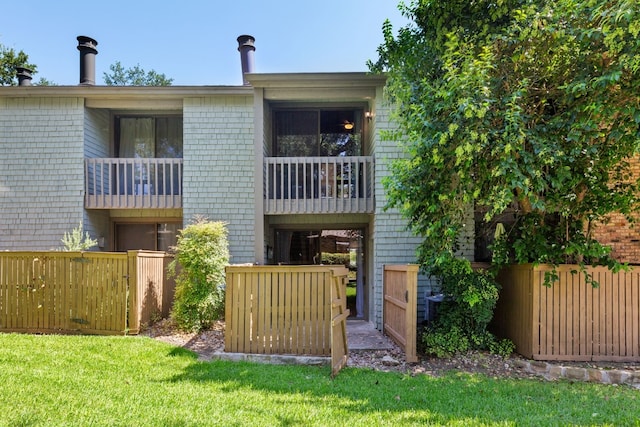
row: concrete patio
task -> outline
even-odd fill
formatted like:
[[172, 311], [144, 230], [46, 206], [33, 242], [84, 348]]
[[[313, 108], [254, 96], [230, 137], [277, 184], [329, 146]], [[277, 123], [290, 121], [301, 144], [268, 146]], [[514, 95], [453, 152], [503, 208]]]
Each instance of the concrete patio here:
[[355, 319], [347, 319], [347, 338], [349, 350], [389, 350], [394, 348], [393, 342], [386, 336], [376, 329], [373, 323], [365, 320]]

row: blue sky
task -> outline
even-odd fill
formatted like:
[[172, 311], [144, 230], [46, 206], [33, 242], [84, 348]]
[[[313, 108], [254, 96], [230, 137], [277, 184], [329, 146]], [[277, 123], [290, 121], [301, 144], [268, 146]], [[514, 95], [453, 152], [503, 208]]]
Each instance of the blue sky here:
[[76, 48], [78, 35], [90, 36], [98, 41], [96, 63], [96, 84], [103, 84], [103, 74], [118, 60], [126, 68], [139, 64], [146, 72], [152, 69], [174, 79], [173, 85], [242, 85], [240, 62], [236, 39], [241, 33], [256, 37], [255, 71], [262, 73], [293, 72], [331, 72], [366, 71], [366, 60], [376, 58], [376, 49], [382, 41], [382, 24], [388, 17], [396, 29], [408, 22], [396, 8], [400, 0], [259, 0], [229, 1], [117, 0], [96, 2], [57, 0], [29, 0], [25, 2], [6, 2], [0, 14], [0, 44], [29, 54], [29, 61], [38, 67], [34, 82], [43, 77], [59, 85], [77, 85], [79, 80], [79, 54]]

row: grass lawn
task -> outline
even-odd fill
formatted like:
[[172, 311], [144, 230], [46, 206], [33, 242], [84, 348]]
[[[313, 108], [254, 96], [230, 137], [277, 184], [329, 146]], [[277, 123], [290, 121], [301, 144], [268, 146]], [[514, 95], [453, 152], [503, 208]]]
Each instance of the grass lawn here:
[[77, 426], [98, 425], [121, 426], [332, 426], [355, 425], [371, 426], [428, 425], [472, 426], [495, 425], [591, 425], [640, 426], [640, 391], [628, 387], [564, 382], [553, 383], [534, 380], [499, 380], [453, 373], [445, 377], [412, 376], [347, 368], [335, 379], [329, 379], [329, 368], [267, 365], [226, 362], [199, 362], [192, 352], [144, 337], [48, 336], [0, 334], [0, 426]]

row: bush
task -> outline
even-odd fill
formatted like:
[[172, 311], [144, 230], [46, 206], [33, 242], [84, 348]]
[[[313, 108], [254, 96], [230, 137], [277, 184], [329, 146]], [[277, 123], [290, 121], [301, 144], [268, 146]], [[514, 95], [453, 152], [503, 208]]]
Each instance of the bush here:
[[350, 265], [350, 253], [331, 253], [323, 252], [321, 256], [322, 264], [329, 265], [343, 265], [348, 268]]
[[459, 327], [455, 326], [448, 330], [434, 326], [426, 329], [423, 335], [423, 343], [425, 346], [425, 352], [441, 358], [450, 356], [459, 353], [463, 353], [469, 350], [469, 341], [465, 333]]
[[191, 331], [200, 331], [210, 328], [213, 322], [221, 318], [224, 312], [224, 300], [225, 268], [229, 261], [229, 257], [226, 224], [221, 222], [214, 222], [198, 217], [189, 225], [179, 232], [176, 249], [176, 256], [169, 266], [169, 274], [176, 277], [176, 288], [172, 312], [172, 316], [180, 329]]
[[78, 227], [74, 228], [70, 233], [65, 232], [61, 241], [64, 246], [63, 251], [85, 251], [90, 249], [98, 244], [98, 241], [90, 237], [88, 232], [83, 231], [83, 224], [81, 220]]
[[487, 328], [493, 316], [493, 311], [499, 296], [499, 285], [490, 271], [484, 270], [472, 270], [469, 261], [451, 258], [443, 264], [440, 272], [442, 291], [447, 297], [441, 304], [437, 317], [432, 325], [425, 330], [422, 339], [425, 346], [425, 352], [442, 357], [475, 349], [480, 350], [487, 350], [507, 357], [515, 348], [509, 340], [497, 340], [495, 336], [489, 332]]

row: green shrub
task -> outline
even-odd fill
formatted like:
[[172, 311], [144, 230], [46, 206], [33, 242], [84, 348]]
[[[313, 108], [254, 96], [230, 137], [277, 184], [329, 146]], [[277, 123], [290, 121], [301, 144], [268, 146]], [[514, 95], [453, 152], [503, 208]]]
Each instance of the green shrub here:
[[512, 354], [515, 350], [515, 344], [511, 340], [507, 339], [503, 339], [499, 340], [492, 340], [488, 345], [488, 349], [491, 353], [499, 355], [506, 357]]
[[427, 328], [423, 335], [423, 343], [425, 346], [425, 351], [438, 357], [443, 358], [458, 353], [462, 353], [469, 350], [469, 341], [466, 335], [462, 329], [456, 326], [452, 326], [452, 328], [448, 330], [434, 326]]
[[70, 233], [65, 232], [61, 241], [64, 247], [63, 250], [66, 251], [85, 251], [90, 249], [98, 244], [97, 240], [90, 237], [88, 232], [83, 231], [83, 224], [81, 220], [78, 227], [74, 228]]
[[229, 261], [229, 255], [226, 224], [221, 222], [214, 222], [198, 217], [189, 225], [179, 232], [176, 249], [176, 256], [169, 266], [169, 274], [176, 277], [176, 287], [172, 315], [179, 328], [190, 331], [198, 331], [207, 329], [224, 314], [224, 300], [225, 268]]
[[350, 253], [329, 253], [323, 252], [321, 256], [322, 264], [331, 265], [343, 265], [348, 268], [350, 265]]
[[499, 285], [495, 280], [493, 273], [487, 270], [473, 270], [468, 261], [455, 258], [451, 258], [443, 263], [439, 273], [441, 280], [441, 291], [447, 296], [440, 306], [437, 318], [425, 331], [422, 338], [426, 353], [442, 357], [474, 349], [485, 350], [505, 356], [509, 355], [513, 350], [513, 344], [508, 340], [499, 341], [496, 337], [487, 330], [489, 324], [493, 316], [493, 311], [499, 296]]

